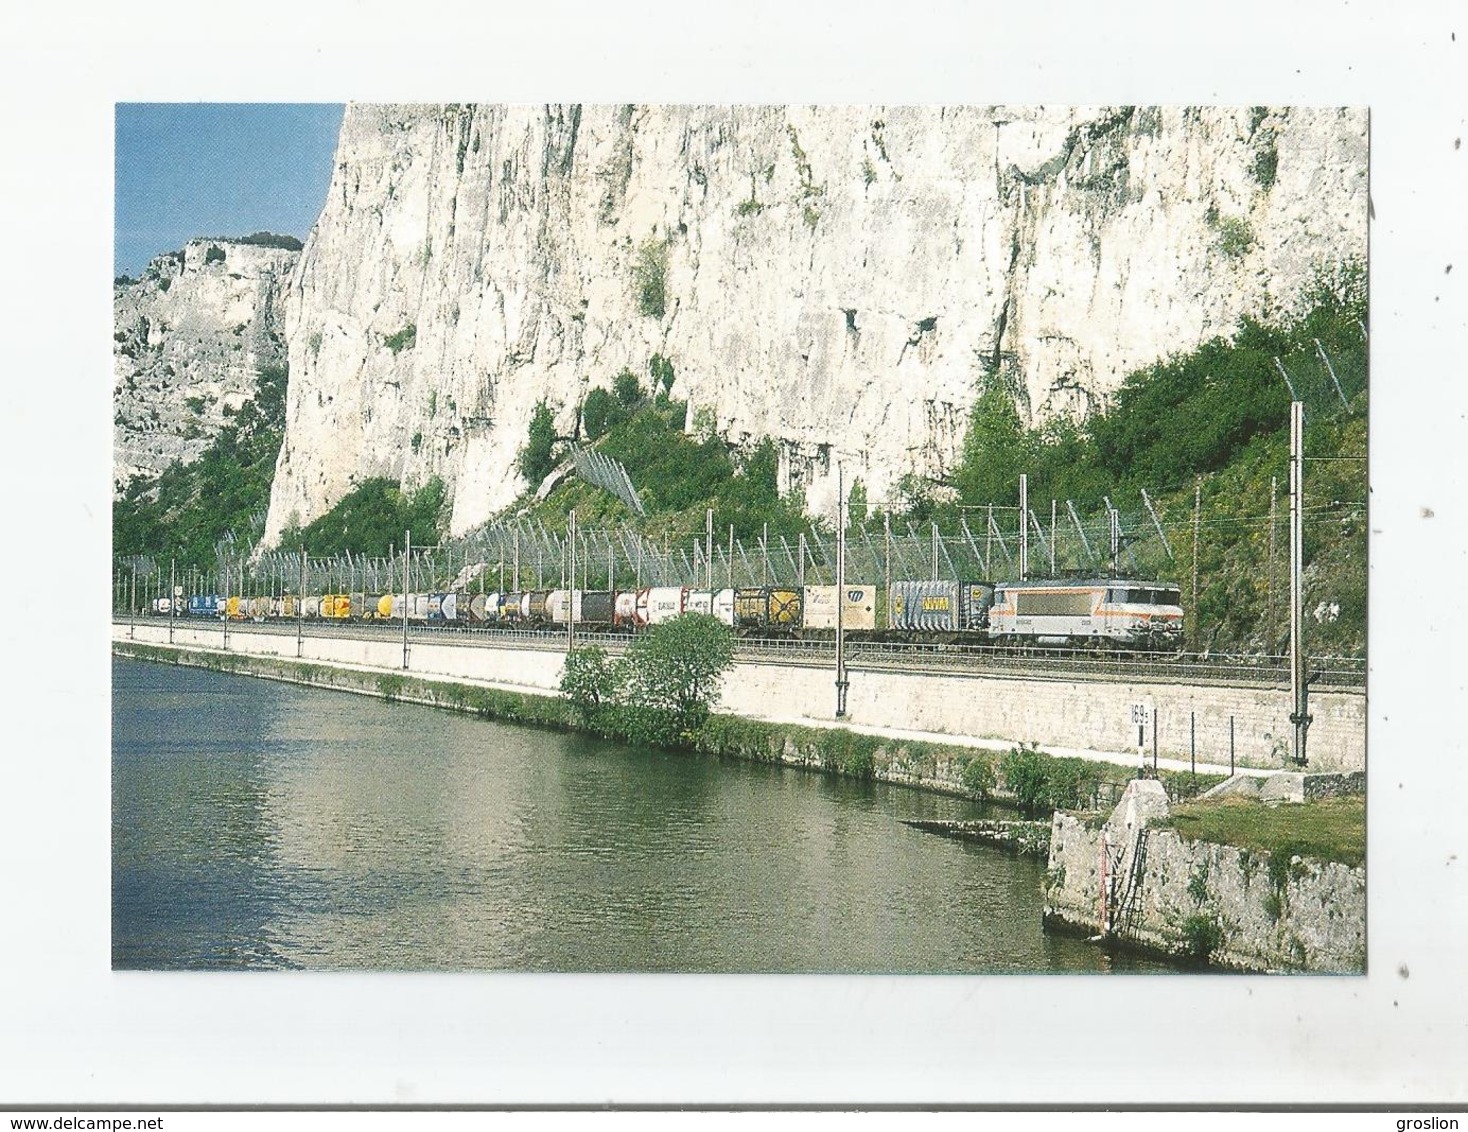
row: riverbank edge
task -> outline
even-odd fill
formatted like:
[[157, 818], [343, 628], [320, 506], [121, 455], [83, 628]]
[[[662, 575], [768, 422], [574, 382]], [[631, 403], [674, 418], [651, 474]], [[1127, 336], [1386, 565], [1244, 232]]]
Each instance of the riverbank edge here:
[[[1004, 779], [1006, 752], [989, 747], [831, 725], [814, 725], [715, 712], [684, 742], [667, 748], [822, 771], [860, 780], [872, 780], [1006, 806], [1020, 814], [1023, 798], [1031, 798], [1032, 817], [1044, 817], [1054, 809], [1036, 789], [1035, 775], [1054, 777], [1063, 793], [1091, 786], [1095, 805], [1114, 803], [1133, 773], [1115, 762], [1045, 753], [1029, 744], [1013, 743], [1010, 751], [1024, 755], [1022, 794]], [[337, 662], [215, 650], [203, 646], [113, 639], [116, 655], [230, 672], [466, 712], [489, 719], [591, 735], [618, 743], [626, 738], [597, 728], [560, 695], [432, 674], [410, 674]], [[1226, 776], [1164, 769], [1159, 777], [1188, 793], [1221, 781]], [[1069, 797], [1057, 804], [1073, 809], [1080, 798]]]
[[[755, 762], [774, 763], [856, 779], [869, 780], [1014, 807], [1017, 796], [999, 780], [985, 781], [998, 772], [991, 752], [909, 739], [888, 739], [840, 728], [821, 728], [714, 713], [692, 737], [692, 743], [671, 749]], [[300, 659], [212, 651], [184, 646], [112, 641], [112, 655], [147, 661], [224, 672], [462, 712], [490, 720], [620, 741], [586, 725], [572, 705], [560, 696], [497, 688], [442, 677], [374, 671]]]
[[[1003, 851], [1046, 860], [1050, 853], [1051, 830], [1037, 831], [1033, 827], [1047, 823], [1019, 817], [1016, 794], [1005, 785], [992, 753], [923, 741], [885, 738], [838, 728], [816, 728], [715, 713], [693, 737], [694, 743], [676, 750], [790, 767], [862, 780], [876, 781], [1002, 805], [1015, 811], [1016, 818], [954, 823], [924, 823], [923, 832], [978, 841]], [[467, 683], [447, 678], [345, 667], [324, 662], [114, 640], [111, 654], [129, 659], [216, 671], [460, 712], [489, 720], [602, 737], [581, 720], [573, 706], [561, 697]], [[1110, 940], [1111, 948], [1178, 959], [1177, 951], [1148, 940]], [[1046, 908], [1043, 920], [1046, 931], [1087, 934], [1082, 926]]]

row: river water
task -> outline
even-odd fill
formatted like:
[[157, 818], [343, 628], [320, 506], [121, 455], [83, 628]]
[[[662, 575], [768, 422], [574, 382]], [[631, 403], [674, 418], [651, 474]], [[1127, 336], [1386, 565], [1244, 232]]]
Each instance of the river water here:
[[1042, 866], [986, 847], [914, 831], [899, 819], [982, 817], [976, 804], [904, 788], [845, 781], [806, 771], [641, 749], [483, 721], [448, 711], [205, 671], [113, 659], [113, 967], [120, 969], [244, 969], [946, 973], [1159, 970], [1153, 962], [1107, 955], [1080, 940], [1045, 935], [1040, 928]]

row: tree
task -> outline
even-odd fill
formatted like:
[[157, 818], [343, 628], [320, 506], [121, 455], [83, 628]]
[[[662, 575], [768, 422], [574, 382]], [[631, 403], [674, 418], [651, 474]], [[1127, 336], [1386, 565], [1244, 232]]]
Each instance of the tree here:
[[962, 463], [955, 473], [954, 482], [966, 503], [1006, 502], [1017, 494], [1018, 474], [1030, 470], [1031, 455], [1029, 439], [1012, 397], [998, 382], [992, 382], [980, 395], [970, 415], [969, 426], [964, 442]]
[[364, 481], [341, 499], [328, 511], [280, 545], [302, 545], [313, 555], [338, 555], [349, 552], [371, 556], [385, 556], [394, 545], [401, 547], [405, 529], [410, 531], [414, 545], [425, 545], [437, 541], [440, 536], [439, 518], [446, 496], [446, 488], [441, 478], [433, 477], [411, 495], [404, 494], [395, 481], [380, 477]]
[[703, 613], [687, 613], [656, 626], [633, 642], [627, 653], [629, 698], [639, 710], [666, 713], [683, 733], [697, 727], [708, 716], [717, 697], [721, 681], [734, 662], [734, 637], [729, 628], [716, 618]]
[[643, 398], [643, 391], [635, 374], [630, 369], [624, 369], [615, 377], [613, 386], [618, 402], [625, 408], [634, 408]]
[[602, 711], [615, 705], [622, 693], [626, 676], [626, 665], [611, 658], [602, 647], [593, 646], [574, 649], [567, 656], [559, 689], [578, 710], [584, 724], [590, 725]]
[[557, 440], [553, 413], [548, 404], [543, 400], [536, 404], [528, 430], [526, 444], [520, 453], [517, 464], [519, 470], [532, 487], [537, 487], [555, 467], [555, 448]]
[[605, 388], [597, 387], [589, 391], [583, 404], [582, 413], [582, 422], [587, 440], [597, 440], [624, 416], [615, 400]]

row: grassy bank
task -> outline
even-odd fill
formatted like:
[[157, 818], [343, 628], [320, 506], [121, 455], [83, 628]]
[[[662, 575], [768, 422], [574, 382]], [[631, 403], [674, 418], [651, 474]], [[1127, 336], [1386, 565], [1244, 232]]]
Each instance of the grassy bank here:
[[1266, 854], [1287, 866], [1291, 856], [1316, 858], [1356, 867], [1365, 861], [1365, 796], [1348, 796], [1298, 804], [1272, 806], [1254, 799], [1237, 797], [1175, 806], [1167, 825], [1188, 839], [1226, 844]]

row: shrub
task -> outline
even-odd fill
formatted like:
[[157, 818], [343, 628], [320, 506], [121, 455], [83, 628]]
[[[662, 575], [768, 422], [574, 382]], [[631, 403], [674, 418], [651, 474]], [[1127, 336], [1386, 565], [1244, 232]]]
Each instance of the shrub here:
[[666, 303], [667, 242], [650, 238], [642, 244], [633, 268], [636, 301], [638, 309], [643, 315], [660, 319], [665, 315]]
[[1227, 258], [1236, 259], [1243, 257], [1249, 250], [1253, 243], [1254, 238], [1251, 227], [1246, 219], [1239, 217], [1225, 217], [1218, 222], [1218, 248]]
[[215, 263], [220, 263], [224, 262], [226, 258], [226, 254], [221, 248], [216, 245], [210, 245], [206, 251], [204, 262], [206, 266]]
[[992, 759], [983, 753], [971, 757], [965, 762], [960, 772], [960, 780], [965, 790], [979, 800], [986, 801], [991, 797], [996, 784], [996, 778]]
[[703, 613], [688, 613], [652, 627], [648, 633], [634, 641], [626, 653], [628, 700], [645, 712], [666, 714], [679, 733], [695, 730], [708, 717], [724, 676], [733, 663], [734, 645], [732, 632], [718, 619]]
[[1012, 749], [1001, 758], [1000, 772], [1007, 787], [1014, 795], [1019, 809], [1025, 814], [1034, 814], [1045, 808], [1048, 800], [1048, 784], [1045, 765], [1047, 758], [1032, 746], [1021, 746]]
[[1207, 884], [1209, 871], [1206, 863], [1202, 863], [1194, 869], [1190, 876], [1187, 887], [1188, 894], [1195, 904], [1201, 905], [1207, 900], [1208, 894]]
[[615, 376], [613, 383], [613, 389], [617, 402], [626, 409], [634, 408], [644, 397], [644, 392], [635, 374], [629, 369], [624, 369]]
[[517, 463], [519, 471], [532, 486], [538, 486], [555, 467], [557, 439], [554, 422], [554, 415], [547, 402], [541, 401], [535, 406], [528, 429], [526, 445], [521, 450]]
[[784, 736], [778, 725], [731, 715], [710, 715], [700, 726], [694, 738], [695, 749], [701, 752], [719, 755], [730, 755], [762, 762], [776, 762], [783, 749]]
[[1048, 808], [1077, 808], [1089, 801], [1086, 791], [1095, 774], [1095, 769], [1083, 760], [1075, 758], [1049, 758], [1045, 767], [1045, 801]]
[[655, 354], [649, 359], [648, 370], [653, 382], [654, 390], [660, 390], [665, 396], [670, 392], [675, 378], [673, 365], [670, 360], [660, 354]]
[[1087, 790], [1096, 776], [1096, 769], [1083, 760], [1075, 758], [1057, 758], [1043, 754], [1033, 745], [1016, 747], [1002, 757], [999, 769], [1006, 786], [1015, 794], [1016, 802], [1022, 813], [1033, 814], [1064, 808], [1075, 808], [1090, 802]]
[[582, 423], [584, 432], [588, 440], [595, 440], [604, 435], [613, 424], [617, 422], [618, 403], [608, 391], [600, 386], [589, 391], [582, 406]]
[[590, 725], [604, 709], [616, 703], [622, 692], [626, 674], [625, 667], [610, 657], [604, 649], [595, 646], [574, 649], [567, 655], [559, 690], [571, 703], [580, 715], [583, 723]]
[[881, 743], [876, 737], [840, 728], [822, 729], [816, 743], [823, 768], [867, 781], [873, 777], [876, 767], [876, 753]]
[[1223, 941], [1222, 927], [1215, 916], [1201, 913], [1190, 914], [1182, 923], [1181, 930], [1183, 939], [1181, 949], [1182, 957], [1200, 964], [1206, 964], [1211, 956], [1221, 945]]
[[1277, 176], [1278, 154], [1277, 148], [1272, 138], [1257, 152], [1252, 166], [1251, 171], [1257, 182], [1266, 190], [1270, 189], [1274, 184]]
[[410, 349], [414, 347], [416, 340], [416, 324], [408, 323], [396, 333], [384, 336], [384, 345], [396, 356], [402, 349]]

